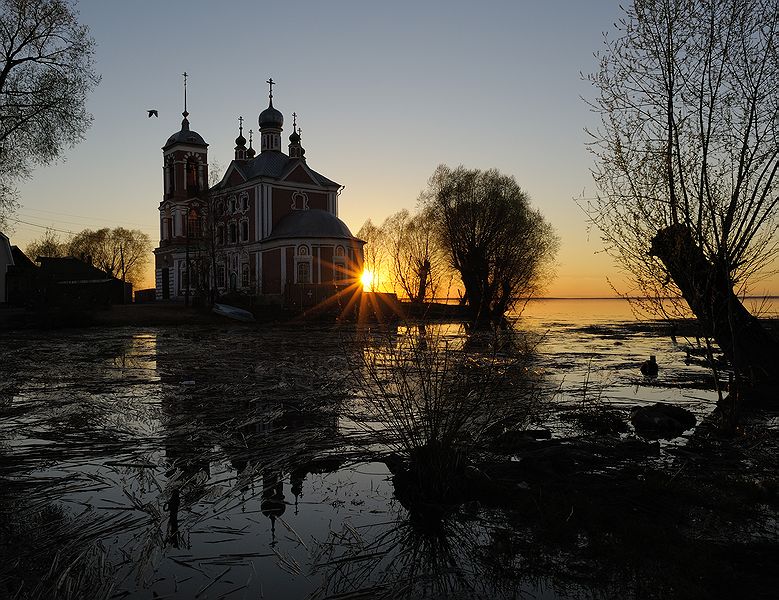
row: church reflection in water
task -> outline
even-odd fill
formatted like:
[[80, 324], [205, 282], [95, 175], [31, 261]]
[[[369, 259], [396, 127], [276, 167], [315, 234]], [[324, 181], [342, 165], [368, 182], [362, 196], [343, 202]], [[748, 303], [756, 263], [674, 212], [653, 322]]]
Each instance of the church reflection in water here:
[[[190, 366], [175, 351], [181, 342], [160, 336], [157, 351], [157, 366], [161, 381], [161, 415], [167, 484], [163, 508], [167, 515], [166, 541], [171, 547], [190, 546], [181, 528], [183, 511], [193, 511], [198, 504], [214, 502], [214, 495], [225, 494], [242, 499], [241, 511], [254, 510], [253, 501], [259, 501], [259, 510], [270, 522], [270, 546], [276, 545], [276, 522], [293, 502], [295, 514], [299, 511], [299, 501], [307, 474], [333, 472], [342, 465], [343, 459], [324, 458], [342, 443], [338, 428], [338, 413], [331, 403], [318, 403], [295, 397], [282, 385], [251, 381], [252, 375], [231, 376], [237, 383], [213, 384], [213, 373], [199, 371], [195, 380]], [[294, 501], [285, 498], [285, 485], [289, 486]]]

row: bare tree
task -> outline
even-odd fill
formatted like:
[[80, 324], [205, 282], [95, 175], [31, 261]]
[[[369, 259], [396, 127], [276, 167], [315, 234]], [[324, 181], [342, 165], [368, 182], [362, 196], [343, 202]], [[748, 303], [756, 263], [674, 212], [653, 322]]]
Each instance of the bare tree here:
[[145, 268], [151, 254], [151, 240], [147, 234], [139, 230], [130, 230], [119, 227], [114, 229], [104, 228], [96, 231], [87, 229], [77, 234], [67, 242], [67, 253], [72, 256], [91, 261], [94, 265], [112, 275], [137, 286], [142, 283]]
[[443, 164], [435, 171], [421, 200], [424, 209], [429, 210], [451, 266], [459, 273], [465, 291], [463, 302], [469, 307], [473, 323], [478, 326], [503, 322], [505, 313], [521, 298], [536, 295], [551, 277], [552, 263], [558, 247], [558, 240], [551, 226], [538, 211], [531, 209], [527, 194], [521, 190], [513, 177], [502, 175], [496, 170], [468, 170], [461, 166], [453, 170]]
[[38, 257], [59, 257], [67, 255], [67, 244], [61, 241], [57, 233], [51, 229], [46, 229], [43, 235], [39, 238], [30, 242], [26, 248], [26, 254], [31, 260], [36, 261]]
[[368, 219], [359, 230], [356, 237], [366, 242], [364, 249], [364, 269], [374, 274], [371, 284], [371, 291], [376, 291], [378, 287], [378, 279], [384, 276], [384, 271], [386, 264], [385, 237], [381, 228], [374, 225], [370, 218]]
[[94, 70], [93, 58], [95, 45], [87, 27], [78, 23], [76, 12], [67, 0], [0, 0], [0, 228], [16, 207], [15, 180], [28, 176], [33, 166], [49, 164], [60, 157], [63, 150], [71, 147], [82, 139], [92, 120], [85, 106], [86, 95], [100, 81]]
[[420, 303], [433, 298], [436, 294], [442, 281], [447, 274], [446, 258], [436, 235], [432, 211], [428, 209], [415, 215], [404, 209], [387, 218], [380, 228], [383, 233], [389, 276], [394, 285], [400, 288], [401, 292], [413, 302]]
[[589, 78], [599, 93], [591, 106], [601, 115], [601, 127], [591, 132], [596, 164], [594, 175], [601, 193], [588, 209], [591, 220], [600, 230], [607, 249], [633, 276], [636, 293], [660, 299], [667, 296], [682, 298], [740, 373], [776, 377], [779, 348], [741, 304], [736, 293], [745, 291], [761, 276], [777, 252], [777, 171], [779, 163], [779, 61], [777, 52], [779, 13], [778, 0], [635, 0], [617, 25], [617, 39], [606, 37], [598, 71]]

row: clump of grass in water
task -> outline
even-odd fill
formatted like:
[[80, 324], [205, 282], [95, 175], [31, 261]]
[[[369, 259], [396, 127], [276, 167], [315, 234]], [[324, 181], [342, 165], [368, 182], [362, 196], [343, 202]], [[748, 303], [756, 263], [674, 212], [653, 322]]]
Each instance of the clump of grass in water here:
[[578, 392], [580, 398], [576, 407], [571, 415], [563, 415], [563, 417], [574, 421], [582, 431], [599, 435], [609, 435], [623, 433], [628, 430], [625, 414], [611, 406], [604, 396], [605, 383], [592, 380], [592, 358], [587, 363], [587, 369], [581, 387]]
[[396, 474], [396, 493], [404, 482], [416, 501], [431, 504], [453, 504], [463, 500], [465, 471], [472, 453], [491, 437], [507, 428], [521, 428], [538, 421], [546, 409], [544, 395], [534, 381], [529, 366], [530, 349], [517, 334], [491, 334], [485, 339], [475, 340], [461, 336], [445, 336], [439, 328], [406, 326], [370, 342], [354, 372], [360, 398], [354, 420], [374, 434], [368, 439], [376, 439], [394, 453], [387, 462]]

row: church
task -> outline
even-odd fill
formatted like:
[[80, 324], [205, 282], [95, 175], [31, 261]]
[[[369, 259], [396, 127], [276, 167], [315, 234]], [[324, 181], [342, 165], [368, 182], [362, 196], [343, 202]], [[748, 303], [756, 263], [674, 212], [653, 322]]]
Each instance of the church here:
[[163, 147], [163, 197], [159, 206], [160, 244], [155, 250], [156, 300], [187, 300], [216, 291], [221, 295], [231, 292], [262, 296], [267, 302], [302, 308], [315, 305], [347, 288], [357, 288], [362, 269], [364, 242], [356, 238], [338, 217], [338, 202], [341, 185], [312, 169], [308, 164], [294, 112], [286, 153], [282, 150], [283, 115], [273, 104], [273, 80], [269, 78], [269, 105], [258, 115], [260, 152], [253, 148], [253, 131], [249, 131], [248, 147], [241, 117], [232, 160], [220, 182], [208, 186], [208, 145], [202, 136], [190, 128], [186, 106], [186, 77], [185, 73], [183, 118], [180, 130], [171, 135]]

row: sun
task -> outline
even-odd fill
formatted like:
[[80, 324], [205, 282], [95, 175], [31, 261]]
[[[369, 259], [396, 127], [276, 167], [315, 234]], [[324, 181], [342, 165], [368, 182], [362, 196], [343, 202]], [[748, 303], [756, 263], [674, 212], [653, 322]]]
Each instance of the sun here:
[[375, 281], [375, 273], [367, 269], [363, 271], [363, 272], [360, 278], [364, 291], [370, 290], [373, 285]]

